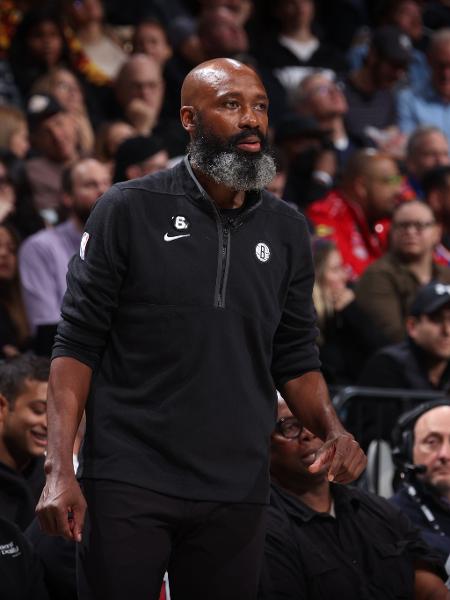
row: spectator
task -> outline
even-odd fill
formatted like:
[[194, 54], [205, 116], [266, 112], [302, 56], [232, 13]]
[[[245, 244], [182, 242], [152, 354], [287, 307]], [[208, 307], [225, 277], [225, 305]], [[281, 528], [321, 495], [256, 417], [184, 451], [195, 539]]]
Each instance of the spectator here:
[[[450, 286], [440, 283], [430, 283], [419, 290], [410, 308], [406, 323], [407, 337], [404, 341], [383, 348], [368, 361], [358, 381], [358, 385], [380, 388], [395, 388], [416, 390], [437, 391], [446, 393], [450, 392]], [[364, 439], [358, 440], [364, 445], [376, 436], [389, 441], [392, 430], [401, 412], [400, 406], [392, 401], [384, 402], [377, 400], [364, 400], [362, 407], [364, 417], [363, 428]], [[378, 414], [381, 418], [381, 431], [377, 431], [377, 406], [381, 409]], [[356, 420], [356, 412], [349, 415], [349, 428]]]
[[115, 109], [114, 117], [129, 122], [140, 135], [147, 135], [154, 134], [161, 137], [171, 156], [184, 154], [186, 145], [186, 137], [178, 121], [171, 119], [161, 120], [160, 114], [164, 97], [164, 83], [160, 68], [154, 59], [142, 54], [136, 54], [131, 56], [121, 69], [115, 83], [115, 95], [118, 104]]
[[330, 238], [334, 241], [352, 280], [360, 276], [367, 266], [382, 255], [386, 248], [388, 220], [394, 209], [401, 185], [401, 178], [395, 161], [387, 155], [368, 148], [368, 150], [358, 150], [349, 160], [344, 170], [341, 186], [329, 192], [326, 197], [311, 204], [307, 211], [307, 215], [315, 227], [316, 234], [320, 237]]
[[64, 205], [69, 214], [67, 220], [54, 228], [41, 231], [29, 237], [22, 246], [19, 257], [24, 299], [28, 317], [35, 340], [35, 348], [38, 353], [46, 355], [50, 353], [56, 326], [60, 318], [60, 306], [66, 287], [66, 273], [69, 260], [79, 249], [84, 225], [96, 200], [110, 186], [110, 178], [105, 166], [94, 159], [79, 159], [63, 172]]
[[74, 122], [77, 134], [77, 148], [82, 155], [88, 155], [92, 153], [94, 142], [94, 133], [90, 122], [87, 108], [84, 99], [82, 87], [72, 71], [61, 67], [57, 67], [49, 73], [38, 79], [34, 84], [32, 88], [32, 93], [51, 95], [57, 100]]
[[435, 249], [436, 260], [450, 267], [450, 165], [445, 165], [434, 169], [428, 172], [423, 183], [426, 199], [434, 214], [435, 219], [441, 228], [441, 238], [440, 242]]
[[0, 589], [3, 600], [50, 600], [45, 583], [41, 564], [30, 543], [23, 535], [18, 527], [4, 518], [0, 516]]
[[339, 73], [345, 71], [347, 66], [345, 59], [337, 49], [320, 40], [317, 34], [314, 22], [316, 14], [316, 2], [312, 0], [280, 0], [272, 4], [270, 9], [272, 25], [275, 25], [276, 31], [274, 36], [269, 35], [268, 40], [254, 48], [254, 53], [260, 63], [273, 71], [288, 92], [296, 88], [303, 77], [308, 74], [311, 68], [327, 68]]
[[112, 174], [114, 173], [115, 163], [115, 156], [118, 148], [122, 142], [138, 134], [131, 125], [124, 121], [114, 121], [112, 122], [105, 122], [100, 128], [96, 136], [95, 151], [94, 155], [98, 160], [106, 165]]
[[198, 28], [198, 34], [203, 54], [205, 60], [221, 57], [233, 58], [245, 54], [248, 50], [249, 44], [246, 32], [243, 26], [238, 24], [233, 14], [226, 8], [218, 8], [212, 9], [208, 8], [202, 15], [199, 21]]
[[366, 140], [350, 139], [346, 129], [344, 119], [348, 111], [347, 101], [340, 85], [324, 71], [315, 71], [305, 77], [299, 85], [294, 98], [294, 105], [297, 112], [304, 115], [312, 117], [317, 121], [322, 130], [330, 132], [329, 136], [337, 158], [337, 166], [340, 171], [348, 158], [356, 148], [362, 146]]
[[7, 151], [13, 153], [17, 158], [24, 159], [27, 155], [30, 147], [28, 129], [26, 118], [23, 112], [17, 108], [12, 106], [0, 106], [0, 151]]
[[159, 138], [151, 137], [139, 136], [126, 139], [117, 149], [115, 171], [113, 182], [118, 182], [133, 179], [168, 168], [168, 154]]
[[324, 469], [312, 472], [310, 468], [315, 459], [315, 454], [322, 442], [298, 422], [284, 402], [280, 400], [278, 406], [278, 420], [271, 438], [271, 475], [272, 481], [265, 550], [265, 558], [259, 596], [260, 600], [317, 600], [338, 595], [346, 600], [360, 600], [364, 598], [432, 598], [444, 600], [449, 597], [441, 577], [445, 574], [440, 557], [429, 548], [406, 516], [383, 499], [360, 490], [329, 482]]
[[28, 347], [30, 332], [21, 293], [20, 280], [18, 269], [17, 254], [19, 246], [19, 239], [17, 233], [9, 223], [0, 223], [0, 349], [0, 358], [15, 356]]
[[223, 7], [232, 13], [236, 23], [241, 27], [245, 26], [252, 15], [254, 8], [253, 0], [201, 0], [202, 9], [214, 9]]
[[102, 0], [85, 0], [81, 2], [74, 2], [66, 0], [64, 4], [64, 12], [73, 33], [68, 32], [69, 40], [72, 51], [78, 50], [89, 64], [90, 69], [95, 71], [99, 80], [104, 79], [109, 83], [113, 81], [128, 57], [119, 44], [112, 31], [104, 24], [104, 10]]
[[351, 72], [346, 81], [346, 95], [349, 108], [346, 119], [347, 130], [350, 134], [358, 137], [369, 136], [374, 142], [385, 150], [389, 148], [391, 152], [401, 152], [405, 140], [399, 133], [397, 126], [396, 97], [396, 87], [404, 78], [411, 59], [412, 51], [411, 41], [406, 34], [396, 27], [392, 26], [385, 26], [374, 31], [369, 50], [362, 67]]
[[32, 146], [39, 155], [27, 161], [26, 172], [31, 185], [35, 205], [44, 219], [51, 225], [58, 221], [58, 211], [61, 205], [62, 191], [62, 173], [66, 165], [76, 159], [78, 155], [76, 145], [77, 140], [75, 124], [56, 99], [49, 95], [37, 94], [30, 97], [28, 104], [28, 117]]
[[450, 164], [449, 149], [449, 145], [447, 139], [440, 129], [434, 126], [423, 125], [416, 128], [409, 138], [406, 149], [406, 164], [408, 179], [408, 184], [419, 198], [425, 198], [423, 187], [423, 180], [427, 172], [438, 166]]
[[389, 251], [369, 266], [360, 277], [356, 285], [356, 297], [359, 307], [366, 312], [377, 329], [383, 333], [389, 343], [399, 342], [404, 339], [406, 332], [405, 326], [411, 303], [420, 287], [433, 281], [450, 284], [450, 270], [447, 266], [436, 264], [433, 259], [433, 252], [440, 239], [440, 229], [435, 220], [431, 208], [420, 200], [414, 200], [399, 205], [394, 212], [391, 225]]
[[441, 129], [450, 142], [450, 28], [446, 28], [432, 34], [428, 55], [431, 71], [431, 84], [424, 87], [419, 91], [408, 88], [401, 91], [398, 98], [398, 123], [402, 133], [411, 134], [418, 125], [433, 125]]
[[313, 201], [323, 197], [332, 186], [336, 172], [337, 164], [336, 157], [329, 138], [329, 131], [322, 130], [314, 118], [288, 113], [279, 122], [275, 131], [275, 143], [286, 161], [287, 169], [287, 180], [284, 192], [284, 198], [289, 202], [304, 211]]
[[403, 474], [404, 483], [390, 501], [412, 520], [415, 526], [420, 529], [422, 537], [428, 544], [442, 555], [443, 563], [447, 560], [450, 552], [450, 400], [437, 400], [424, 403], [401, 415], [393, 433], [393, 455], [399, 469]]
[[314, 304], [317, 313], [320, 336], [318, 342], [323, 373], [328, 383], [336, 385], [347, 384], [354, 384], [366, 360], [386, 341], [355, 301], [355, 294], [348, 286], [348, 275], [344, 268], [341, 256], [332, 241], [319, 239], [313, 245], [313, 257], [316, 277], [313, 293]]
[[[424, 29], [422, 19], [422, 8], [419, 0], [388, 0], [383, 2], [380, 11], [379, 20], [381, 25], [392, 25], [396, 26], [404, 32], [410, 39], [413, 45], [411, 60], [408, 69], [408, 81], [412, 88], [419, 90], [428, 83], [430, 75], [428, 62], [423, 51], [424, 41]], [[352, 68], [360, 68], [368, 51], [369, 44], [365, 42], [352, 47], [349, 53], [349, 58]]]
[[157, 62], [162, 70], [173, 53], [171, 48], [166, 30], [160, 22], [155, 19], [147, 19], [142, 21], [136, 26], [133, 37], [133, 52], [148, 55]]
[[42, 6], [36, 6], [25, 13], [23, 19], [17, 28], [11, 44], [9, 58], [16, 83], [24, 99], [29, 95], [31, 87], [37, 78], [47, 73], [56, 66], [69, 66], [69, 54], [63, 31], [62, 24], [58, 13], [48, 4]]
[[0, 223], [5, 219], [14, 226], [22, 239], [44, 227], [45, 223], [34, 205], [31, 186], [26, 174], [26, 162], [18, 158], [13, 154], [9, 152], [3, 155], [0, 151]]
[[34, 517], [34, 509], [43, 487], [45, 475], [43, 466], [47, 439], [47, 424], [46, 405], [47, 385], [49, 373], [49, 360], [29, 355], [24, 355], [0, 364], [0, 508], [2, 517], [17, 524], [21, 529], [25, 529]]

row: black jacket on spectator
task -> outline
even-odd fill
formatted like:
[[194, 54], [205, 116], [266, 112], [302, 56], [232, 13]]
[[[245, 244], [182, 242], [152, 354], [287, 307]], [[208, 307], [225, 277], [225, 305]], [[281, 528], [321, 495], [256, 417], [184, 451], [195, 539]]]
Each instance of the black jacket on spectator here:
[[0, 596], [2, 600], [50, 600], [44, 581], [42, 567], [38, 558], [35, 554], [30, 543], [20, 531], [18, 527], [0, 516]]
[[325, 321], [325, 325], [321, 329], [321, 342], [319, 346], [320, 357], [322, 364], [322, 370], [328, 383], [337, 385], [354, 384], [366, 362], [372, 354], [386, 343], [385, 339], [355, 302], [354, 300], [341, 311], [335, 313]]
[[419, 528], [422, 538], [435, 550], [441, 554], [444, 564], [450, 554], [450, 503], [444, 499], [438, 497], [429, 486], [426, 486], [415, 479], [414, 486], [422, 501], [431, 511], [436, 521], [440, 528], [440, 532], [435, 531], [425, 517], [423, 512], [417, 502], [408, 494], [407, 490], [403, 488], [394, 495], [389, 501], [398, 508], [410, 519], [415, 526]]
[[326, 600], [337, 597], [347, 600], [391, 600], [414, 597], [414, 561], [427, 562], [431, 569], [444, 576], [441, 560], [423, 541], [418, 531], [411, 523], [407, 517], [382, 498], [354, 488], [333, 484], [331, 488], [334, 501], [335, 517], [327, 513], [316, 512], [286, 491], [273, 484], [268, 517], [265, 556], [259, 600]]
[[[361, 386], [383, 388], [402, 388], [402, 389], [446, 392], [450, 391], [450, 364], [446, 369], [438, 386], [434, 386], [429, 379], [425, 367], [423, 352], [410, 338], [402, 342], [383, 348], [368, 361], [357, 383]], [[372, 439], [380, 438], [390, 441], [392, 429], [401, 413], [407, 408], [403, 403], [388, 399], [361, 399], [350, 407], [346, 424], [365, 448]], [[421, 399], [414, 402], [419, 405]], [[410, 408], [415, 404], [411, 403]]]
[[32, 544], [36, 554], [39, 558], [43, 566], [46, 586], [51, 600], [77, 600], [76, 579], [76, 543], [59, 536], [50, 536], [42, 532], [36, 517], [26, 531], [25, 535]]
[[0, 516], [16, 524], [23, 530], [29, 525], [35, 515], [35, 508], [45, 483], [44, 464], [44, 457], [40, 457], [32, 460], [28, 467], [23, 471], [19, 472], [0, 462]]

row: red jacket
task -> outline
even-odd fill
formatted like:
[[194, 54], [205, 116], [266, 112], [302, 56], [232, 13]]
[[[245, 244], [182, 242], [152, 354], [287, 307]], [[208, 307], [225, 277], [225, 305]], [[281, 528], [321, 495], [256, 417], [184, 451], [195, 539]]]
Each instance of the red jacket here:
[[387, 238], [390, 222], [387, 218], [377, 222], [371, 231], [360, 205], [347, 199], [339, 190], [332, 190], [322, 199], [312, 203], [307, 210], [307, 216], [314, 225], [317, 237], [330, 239], [334, 241], [342, 256], [343, 262], [349, 273], [351, 279], [356, 279], [370, 263], [382, 256], [387, 248]]

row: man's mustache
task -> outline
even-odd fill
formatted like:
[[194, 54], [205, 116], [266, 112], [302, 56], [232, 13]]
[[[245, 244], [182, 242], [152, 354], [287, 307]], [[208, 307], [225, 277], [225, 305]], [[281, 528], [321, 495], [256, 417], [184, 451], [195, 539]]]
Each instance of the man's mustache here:
[[264, 136], [258, 128], [251, 128], [246, 130], [229, 138], [229, 143], [232, 145], [236, 145], [242, 142], [251, 137], [257, 137], [263, 145], [266, 140], [266, 136]]

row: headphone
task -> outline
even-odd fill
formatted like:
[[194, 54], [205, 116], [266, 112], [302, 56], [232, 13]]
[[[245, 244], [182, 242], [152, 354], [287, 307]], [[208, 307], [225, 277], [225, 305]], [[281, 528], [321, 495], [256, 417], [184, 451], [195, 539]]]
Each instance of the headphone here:
[[450, 398], [442, 399], [425, 402], [402, 414], [399, 418], [392, 432], [392, 454], [394, 462], [401, 470], [405, 468], [411, 471], [421, 472], [420, 466], [413, 466], [414, 425], [420, 417], [431, 409], [441, 406], [450, 406]]

